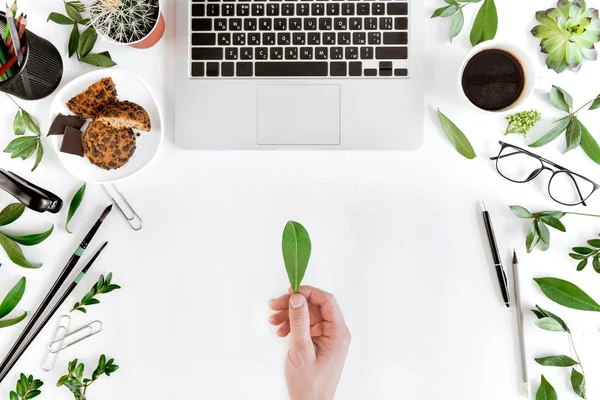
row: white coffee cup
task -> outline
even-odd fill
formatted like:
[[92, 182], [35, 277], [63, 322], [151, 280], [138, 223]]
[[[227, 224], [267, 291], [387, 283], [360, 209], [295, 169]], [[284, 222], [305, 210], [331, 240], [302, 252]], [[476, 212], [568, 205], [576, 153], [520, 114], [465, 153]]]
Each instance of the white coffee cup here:
[[[544, 80], [540, 78], [536, 72], [532, 62], [526, 53], [520, 47], [510, 43], [493, 40], [484, 42], [471, 49], [462, 62], [459, 70], [458, 79], [458, 89], [461, 96], [470, 106], [484, 113], [495, 113], [493, 114], [505, 113], [523, 105], [529, 98], [536, 89], [548, 91], [549, 87]], [[479, 107], [472, 102], [466, 95], [462, 86], [462, 79], [465, 68], [470, 60], [476, 55], [486, 50], [492, 49], [502, 50], [512, 55], [521, 64], [524, 74], [524, 86], [519, 98], [510, 105], [500, 110], [486, 110]]]

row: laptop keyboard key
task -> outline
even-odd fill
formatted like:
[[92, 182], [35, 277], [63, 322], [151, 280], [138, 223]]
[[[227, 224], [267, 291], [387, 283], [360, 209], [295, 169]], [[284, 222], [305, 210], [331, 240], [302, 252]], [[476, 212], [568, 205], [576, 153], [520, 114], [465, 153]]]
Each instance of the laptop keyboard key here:
[[362, 64], [362, 62], [358, 61], [353, 61], [349, 63], [349, 76], [362, 76], [363, 69]]
[[408, 5], [407, 3], [395, 2], [388, 2], [387, 5], [387, 14], [390, 15], [408, 15]]
[[408, 44], [408, 37], [407, 32], [384, 32], [383, 37], [383, 44]]
[[249, 47], [244, 47], [240, 49], [240, 59], [243, 60], [252, 60], [253, 58], [253, 48]]
[[203, 19], [196, 18], [192, 19], [192, 31], [198, 32], [207, 31], [212, 31], [212, 19]]
[[217, 62], [208, 62], [206, 65], [206, 75], [209, 77], [218, 77], [219, 75], [219, 63]]
[[393, 47], [390, 46], [386, 47], [376, 47], [376, 59], [387, 59], [391, 60], [400, 59], [408, 59], [408, 51], [407, 47]]
[[192, 64], [191, 73], [192, 77], [204, 77], [205, 73], [204, 72], [204, 63], [202, 62], [193, 62]]
[[313, 59], [313, 48], [311, 47], [302, 47], [300, 50], [300, 59], [305, 60], [309, 60]]
[[330, 65], [330, 75], [333, 77], [347, 76], [347, 63], [345, 62], [331, 62]]
[[360, 52], [360, 58], [365, 60], [374, 58], [374, 51], [373, 47], [361, 47]]
[[270, 59], [273, 60], [282, 60], [283, 58], [283, 54], [284, 52], [283, 47], [271, 47], [270, 50]]
[[324, 60], [328, 59], [328, 48], [326, 47], [317, 47], [315, 50], [315, 58], [317, 59]]
[[241, 77], [249, 77], [253, 76], [253, 64], [250, 62], [240, 62], [236, 63], [236, 76]]
[[259, 61], [254, 64], [255, 70], [255, 76], [260, 77], [294, 77], [298, 76], [307, 77], [324, 77], [328, 76], [328, 62], [307, 62], [301, 61], [265, 62]]
[[192, 33], [192, 44], [193, 46], [214, 45], [216, 44], [216, 35], [213, 33]]
[[192, 56], [192, 60], [223, 60], [223, 48], [219, 47], [206, 47], [204, 48], [194, 47], [191, 54]]
[[204, 4], [193, 4], [192, 7], [192, 16], [195, 17], [203, 17], [206, 15], [205, 6]]
[[238, 58], [238, 48], [236, 47], [230, 47], [225, 50], [225, 59], [228, 60], [237, 60]]
[[221, 76], [226, 77], [233, 77], [234, 75], [234, 63], [232, 62], [225, 62], [221, 64]]
[[321, 34], [317, 32], [309, 32], [308, 35], [308, 44], [313, 45], [320, 45], [321, 43]]

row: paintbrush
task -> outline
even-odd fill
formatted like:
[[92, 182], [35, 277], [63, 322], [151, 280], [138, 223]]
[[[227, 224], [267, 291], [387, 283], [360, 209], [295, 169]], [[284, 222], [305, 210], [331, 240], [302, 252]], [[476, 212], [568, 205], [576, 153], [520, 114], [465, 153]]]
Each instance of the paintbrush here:
[[112, 209], [112, 205], [109, 205], [103, 212], [69, 260], [61, 273], [38, 308], [35, 312], [23, 331], [10, 350], [0, 366], [0, 384], [12, 368], [22, 355], [28, 345], [20, 349], [21, 345], [27, 337], [31, 333], [33, 328], [37, 323], [41, 316], [46, 310], [48, 306], [64, 283], [78, 262], [105, 219]]

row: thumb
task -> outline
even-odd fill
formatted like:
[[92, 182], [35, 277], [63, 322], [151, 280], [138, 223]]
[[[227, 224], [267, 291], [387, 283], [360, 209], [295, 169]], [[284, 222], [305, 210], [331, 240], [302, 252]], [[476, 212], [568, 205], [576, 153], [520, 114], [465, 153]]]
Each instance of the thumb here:
[[312, 360], [316, 357], [314, 347], [310, 333], [310, 317], [308, 305], [305, 297], [301, 294], [291, 294], [289, 302], [289, 320], [291, 336], [291, 349], [295, 350], [300, 356], [308, 358], [304, 361]]

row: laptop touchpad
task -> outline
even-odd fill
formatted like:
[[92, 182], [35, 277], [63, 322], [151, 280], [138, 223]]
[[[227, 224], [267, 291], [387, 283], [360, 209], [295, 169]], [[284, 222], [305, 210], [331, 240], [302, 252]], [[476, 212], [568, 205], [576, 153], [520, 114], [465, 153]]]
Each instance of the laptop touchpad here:
[[257, 143], [263, 145], [340, 145], [340, 85], [258, 85], [258, 116]]

